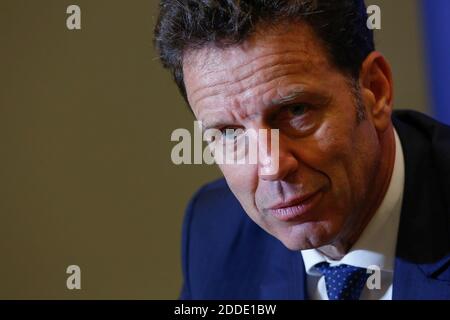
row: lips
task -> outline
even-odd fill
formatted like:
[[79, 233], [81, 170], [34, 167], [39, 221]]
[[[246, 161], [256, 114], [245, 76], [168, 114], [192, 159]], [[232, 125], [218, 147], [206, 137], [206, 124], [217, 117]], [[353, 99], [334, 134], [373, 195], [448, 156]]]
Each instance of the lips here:
[[310, 213], [315, 206], [319, 203], [321, 199], [323, 194], [320, 190], [316, 192], [300, 197], [298, 197], [290, 201], [282, 203], [272, 207], [268, 210], [270, 214], [279, 220], [286, 222], [303, 218], [306, 214]]

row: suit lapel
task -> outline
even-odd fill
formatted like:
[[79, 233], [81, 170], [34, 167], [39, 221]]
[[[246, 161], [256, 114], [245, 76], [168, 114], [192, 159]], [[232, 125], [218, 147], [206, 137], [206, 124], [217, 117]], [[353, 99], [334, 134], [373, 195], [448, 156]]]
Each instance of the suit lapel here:
[[436, 173], [431, 142], [415, 129], [394, 118], [394, 123], [401, 141], [405, 156], [405, 189], [399, 228], [397, 244], [393, 286], [393, 299], [450, 299], [450, 280], [446, 275], [449, 268], [448, 244], [448, 221], [446, 205], [444, 201], [445, 197], [441, 187], [437, 182], [441, 177]]
[[435, 264], [428, 265], [421, 265], [398, 258], [396, 259], [393, 289], [393, 300], [415, 300], [438, 299], [450, 299], [450, 283], [448, 279], [440, 280], [435, 277], [435, 275], [425, 272], [426, 267], [434, 268]]

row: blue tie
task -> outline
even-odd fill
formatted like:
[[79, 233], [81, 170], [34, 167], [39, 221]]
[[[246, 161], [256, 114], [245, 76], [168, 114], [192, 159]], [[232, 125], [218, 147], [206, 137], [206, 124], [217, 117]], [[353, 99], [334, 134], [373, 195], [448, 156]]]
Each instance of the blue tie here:
[[352, 266], [343, 264], [335, 266], [331, 266], [326, 262], [322, 262], [315, 266], [322, 274], [325, 278], [325, 283], [329, 300], [359, 300], [362, 291], [370, 274], [367, 273], [367, 269]]

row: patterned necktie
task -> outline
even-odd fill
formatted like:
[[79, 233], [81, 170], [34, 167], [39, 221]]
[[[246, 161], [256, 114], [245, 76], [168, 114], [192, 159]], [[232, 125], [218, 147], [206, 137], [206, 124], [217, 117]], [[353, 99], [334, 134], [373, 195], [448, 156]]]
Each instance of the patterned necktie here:
[[359, 300], [362, 291], [370, 274], [367, 273], [367, 269], [352, 266], [343, 264], [335, 266], [331, 266], [326, 262], [322, 262], [315, 266], [322, 274], [325, 278], [327, 293], [330, 300]]

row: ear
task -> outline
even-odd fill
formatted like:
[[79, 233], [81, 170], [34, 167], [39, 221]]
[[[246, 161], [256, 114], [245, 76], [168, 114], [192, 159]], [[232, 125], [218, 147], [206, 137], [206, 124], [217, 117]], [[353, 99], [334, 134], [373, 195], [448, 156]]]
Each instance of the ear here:
[[366, 109], [366, 113], [372, 120], [376, 129], [380, 133], [385, 131], [391, 124], [391, 117], [393, 101], [393, 85], [392, 72], [389, 64], [380, 52], [373, 51], [364, 61], [360, 73], [360, 83], [362, 96]]

